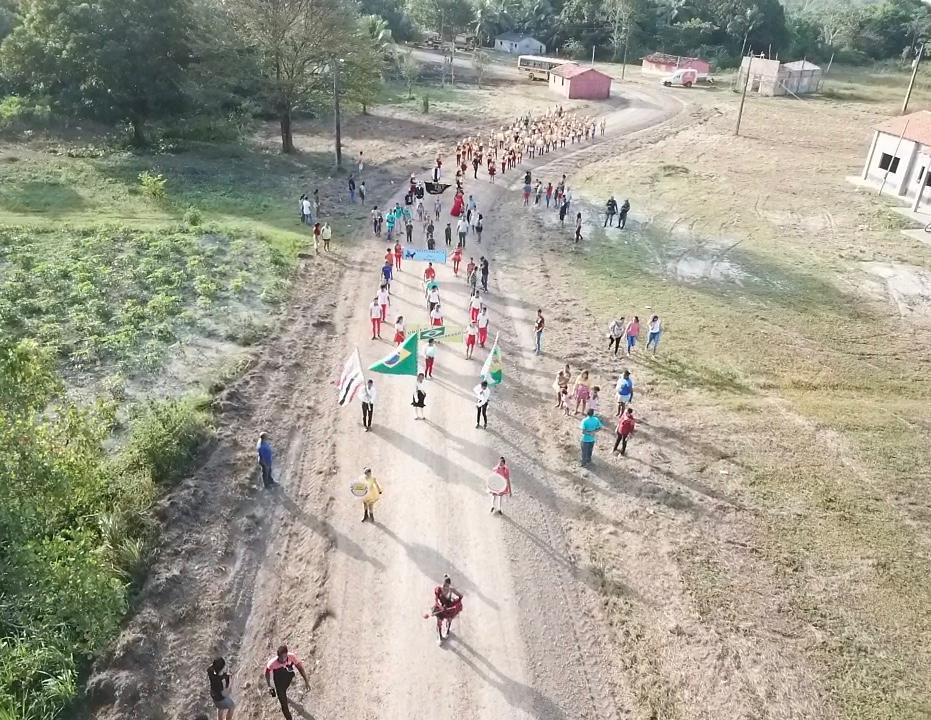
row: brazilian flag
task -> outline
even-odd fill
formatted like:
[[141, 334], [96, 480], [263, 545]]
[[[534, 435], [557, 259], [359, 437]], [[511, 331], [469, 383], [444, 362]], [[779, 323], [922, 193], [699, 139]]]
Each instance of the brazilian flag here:
[[368, 368], [370, 372], [399, 375], [418, 375], [418, 333], [412, 333], [405, 341], [388, 355]]
[[496, 335], [495, 340], [482, 368], [480, 375], [480, 379], [486, 381], [491, 385], [495, 385], [500, 384], [503, 380], [503, 367], [501, 353], [498, 343], [498, 336]]

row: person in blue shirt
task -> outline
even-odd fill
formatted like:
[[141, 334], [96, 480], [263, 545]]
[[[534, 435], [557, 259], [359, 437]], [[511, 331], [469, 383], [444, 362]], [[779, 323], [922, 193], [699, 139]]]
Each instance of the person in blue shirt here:
[[628, 405], [632, 402], [633, 394], [633, 381], [628, 370], [624, 370], [622, 375], [618, 380], [616, 387], [616, 392], [617, 408], [616, 417], [621, 417]]
[[266, 432], [261, 432], [259, 438], [257, 445], [257, 450], [258, 462], [261, 469], [263, 483], [265, 488], [269, 488], [276, 484], [272, 476], [272, 449]]
[[595, 416], [593, 409], [588, 409], [586, 417], [580, 422], [581, 436], [581, 464], [583, 467], [591, 464], [593, 451], [595, 442], [595, 435], [603, 426], [599, 418]]

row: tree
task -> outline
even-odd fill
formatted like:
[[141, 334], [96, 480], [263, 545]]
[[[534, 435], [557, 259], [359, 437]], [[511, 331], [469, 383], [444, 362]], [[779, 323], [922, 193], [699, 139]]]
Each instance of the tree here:
[[423, 26], [438, 33], [443, 38], [453, 38], [455, 34], [464, 30], [474, 24], [474, 13], [471, 3], [460, 0], [411, 0], [411, 9], [418, 22]]
[[478, 88], [481, 89], [482, 80], [489, 61], [487, 53], [479, 48], [476, 48], [473, 54], [472, 59], [473, 68], [476, 74]]
[[347, 101], [358, 103], [365, 115], [372, 98], [376, 96], [383, 81], [384, 72], [389, 59], [394, 57], [394, 53], [391, 32], [385, 20], [378, 16], [369, 16], [361, 17], [355, 38], [350, 41], [343, 56], [344, 61], [342, 70], [343, 86]]
[[25, 4], [21, 22], [3, 42], [0, 57], [6, 75], [23, 94], [48, 96], [55, 110], [110, 121], [126, 120], [131, 124], [135, 143], [144, 143], [144, 126], [149, 119], [175, 113], [183, 105], [182, 77], [190, 58], [187, 38], [188, 18], [186, 0], [98, 0], [76, 4], [71, 0], [31, 0]]
[[412, 50], [408, 50], [399, 60], [399, 71], [405, 83], [408, 93], [407, 99], [413, 99], [413, 88], [418, 78], [420, 70], [419, 63], [414, 59]]
[[353, 41], [357, 39], [358, 17], [350, 7], [341, 0], [228, 0], [229, 20], [238, 30], [243, 42], [257, 55], [266, 95], [279, 120], [282, 153], [294, 152], [292, 121], [293, 113], [299, 108], [310, 104], [312, 98], [328, 96], [332, 75], [331, 66], [350, 50]]
[[485, 45], [489, 44], [490, 39], [500, 20], [503, 10], [499, 0], [476, 0], [474, 7], [474, 21], [473, 30], [478, 45]]

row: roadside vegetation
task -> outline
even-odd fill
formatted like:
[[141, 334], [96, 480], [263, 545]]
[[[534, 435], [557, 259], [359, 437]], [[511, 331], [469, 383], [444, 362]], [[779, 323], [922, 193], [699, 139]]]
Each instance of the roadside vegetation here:
[[[721, 110], [664, 141], [585, 168], [586, 197], [603, 199], [610, 191], [627, 198], [648, 222], [623, 232], [596, 232], [590, 250], [574, 266], [590, 307], [599, 319], [638, 310], [642, 321], [656, 311], [663, 318], [665, 333], [660, 357], [635, 363], [641, 386], [662, 397], [675, 397], [681, 421], [691, 423], [733, 470], [719, 481], [752, 512], [754, 557], [763, 558], [788, 596], [780, 611], [810, 631], [805, 653], [821, 670], [832, 708], [839, 717], [918, 720], [928, 715], [924, 678], [931, 676], [925, 645], [931, 632], [928, 554], [931, 408], [926, 359], [931, 349], [931, 305], [914, 278], [931, 277], [931, 247], [901, 234], [907, 223], [889, 208], [889, 200], [853, 189], [844, 176], [858, 174], [872, 125], [898, 109], [908, 76], [847, 68], [826, 84], [850, 99], [762, 100], [747, 103], [740, 139], [732, 136], [738, 98], [721, 91], [698, 100]], [[688, 563], [684, 579], [697, 606], [708, 610], [708, 622], [735, 629], [767, 619], [743, 615], [734, 589], [747, 581], [725, 566]], [[914, 99], [919, 108], [931, 97], [925, 82]], [[617, 596], [619, 632], [624, 626], [625, 601]], [[674, 710], [679, 701], [673, 691], [666, 703]]]

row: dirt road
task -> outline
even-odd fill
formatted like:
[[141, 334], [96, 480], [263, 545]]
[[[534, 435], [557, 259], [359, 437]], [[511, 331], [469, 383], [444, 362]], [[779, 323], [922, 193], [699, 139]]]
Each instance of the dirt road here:
[[[557, 495], [545, 456], [555, 448], [520, 418], [542, 409], [536, 396], [548, 393], [550, 363], [531, 354], [531, 321], [540, 298], [525, 298], [522, 283], [498, 252], [523, 240], [496, 234], [496, 207], [518, 174], [515, 170], [493, 186], [482, 179], [467, 184], [486, 220], [482, 246], [470, 235], [466, 255], [491, 257], [491, 337], [500, 332], [507, 380], [492, 396], [488, 431], [475, 429], [473, 391], [487, 349], [466, 361], [462, 343], [442, 345], [428, 390], [426, 422], [413, 421], [412, 378], [373, 375], [379, 392], [373, 433], [362, 433], [358, 402], [339, 412], [332, 382], [345, 355], [358, 345], [365, 366], [391, 349], [387, 341], [370, 341], [367, 306], [376, 290], [385, 244], [367, 236], [342, 256], [310, 261], [286, 326], [245, 379], [222, 399], [228, 426], [200, 474], [166, 504], [165, 514], [196, 514], [204, 509], [179, 510], [179, 504], [208, 505], [208, 527], [167, 534], [164, 560], [174, 565], [154, 572], [140, 609], [107, 665], [90, 683], [98, 717], [186, 717], [206, 701], [202, 665], [215, 652], [231, 659], [241, 718], [279, 717], [276, 702], [264, 693], [259, 668], [282, 641], [309, 661], [310, 691], [294, 690], [296, 715], [317, 718], [620, 718], [632, 706], [603, 631], [593, 584], [566, 549], [563, 526], [580, 506]], [[678, 111], [679, 105], [632, 90], [628, 104], [611, 115], [607, 139], [591, 146], [573, 146], [543, 159], [549, 178], [609, 149], [612, 138], [661, 122]], [[465, 596], [465, 608], [444, 647], [437, 647], [433, 622], [422, 618], [445, 571]], [[405, 265], [392, 287], [392, 318], [403, 313], [410, 327], [426, 324], [421, 263]], [[277, 451], [280, 487], [268, 495], [254, 490], [248, 433], [257, 428], [269, 428]], [[491, 516], [483, 481], [500, 454], [512, 465], [515, 495], [502, 516]], [[364, 465], [371, 466], [385, 489], [374, 524], [361, 524], [361, 508], [347, 488]], [[467, 290], [448, 265], [437, 272], [449, 323], [465, 325]], [[226, 498], [215, 486], [236, 477], [241, 495]], [[417, 225], [414, 243], [423, 247], [422, 229]], [[224, 503], [209, 506], [218, 491]]]

